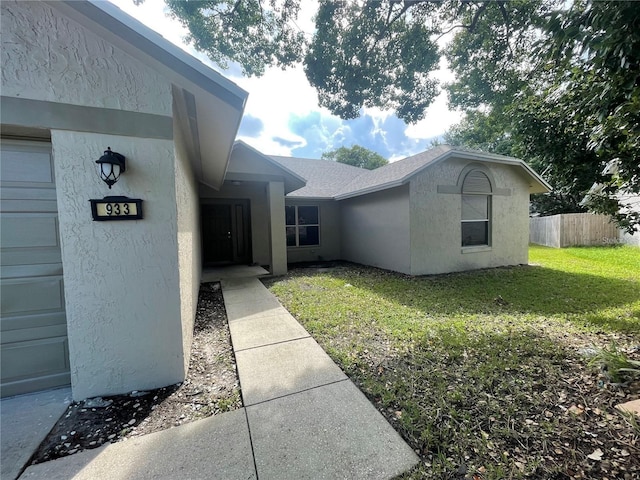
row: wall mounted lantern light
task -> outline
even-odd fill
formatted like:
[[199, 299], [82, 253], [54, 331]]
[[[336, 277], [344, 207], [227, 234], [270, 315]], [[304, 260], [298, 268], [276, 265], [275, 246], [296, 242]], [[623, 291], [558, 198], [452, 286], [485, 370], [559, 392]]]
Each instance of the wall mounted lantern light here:
[[96, 162], [98, 165], [98, 172], [100, 177], [109, 187], [109, 189], [117, 182], [121, 173], [125, 172], [125, 156], [122, 155], [116, 152], [111, 151], [110, 146], [100, 158]]

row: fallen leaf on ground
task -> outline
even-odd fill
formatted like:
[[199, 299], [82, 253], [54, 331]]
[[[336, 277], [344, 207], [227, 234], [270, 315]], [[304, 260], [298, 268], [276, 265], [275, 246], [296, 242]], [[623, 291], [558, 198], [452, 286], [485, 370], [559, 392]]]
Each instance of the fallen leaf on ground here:
[[587, 456], [587, 458], [592, 459], [590, 460], [598, 461], [602, 460], [603, 454], [602, 450], [598, 448], [594, 452]]

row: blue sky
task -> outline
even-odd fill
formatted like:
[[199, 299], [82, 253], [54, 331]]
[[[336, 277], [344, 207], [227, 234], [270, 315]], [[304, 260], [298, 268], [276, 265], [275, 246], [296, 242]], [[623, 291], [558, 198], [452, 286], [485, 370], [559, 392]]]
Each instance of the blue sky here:
[[[429, 148], [431, 141], [438, 137], [413, 138], [406, 135], [405, 131], [407, 127], [404, 122], [392, 115], [380, 120], [368, 114], [364, 114], [360, 118], [346, 121], [330, 115], [324, 115], [319, 111], [313, 111], [308, 114], [300, 116], [295, 114], [290, 115], [288, 126], [290, 133], [300, 138], [296, 139], [285, 138], [277, 135], [272, 137], [272, 141], [289, 149], [292, 156], [307, 158], [319, 158], [323, 152], [345, 146], [360, 145], [377, 152], [385, 158], [407, 156]], [[264, 124], [261, 119], [247, 114], [243, 119], [239, 132], [239, 136], [245, 139], [257, 139], [261, 137], [264, 131]]]
[[[391, 161], [409, 156], [429, 148], [432, 139], [440, 137], [452, 125], [458, 121], [461, 115], [448, 109], [445, 94], [440, 95], [427, 112], [426, 119], [409, 127], [391, 113], [375, 109], [364, 109], [360, 118], [345, 121], [333, 115], [318, 105], [316, 92], [309, 84], [301, 67], [284, 71], [274, 68], [270, 69], [260, 78], [246, 78], [241, 76], [239, 68], [231, 68], [225, 71], [215, 66], [203, 55], [184, 43], [185, 31], [177, 21], [166, 16], [164, 2], [160, 0], [147, 0], [140, 6], [135, 6], [132, 0], [110, 0], [124, 11], [221, 73], [250, 93], [238, 137], [265, 154], [298, 156], [308, 158], [319, 158], [323, 152], [344, 146], [357, 144], [375, 151]], [[297, 23], [304, 31], [313, 32], [312, 17], [316, 2], [305, 0], [302, 11]], [[442, 63], [441, 70], [433, 75], [441, 81], [452, 80], [452, 75]]]

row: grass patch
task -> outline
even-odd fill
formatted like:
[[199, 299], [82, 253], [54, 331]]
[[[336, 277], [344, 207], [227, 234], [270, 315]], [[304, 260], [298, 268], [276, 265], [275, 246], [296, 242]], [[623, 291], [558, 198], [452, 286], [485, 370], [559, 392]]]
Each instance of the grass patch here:
[[[640, 250], [626, 247], [554, 249], [530, 247], [531, 266], [505, 268], [429, 277], [412, 277], [350, 264], [327, 270], [299, 269], [267, 285], [384, 414], [423, 459], [420, 467], [405, 478], [553, 478], [625, 478], [626, 474], [640, 472], [640, 454], [637, 424], [622, 417], [613, 407], [616, 403], [638, 397], [637, 384], [613, 385], [580, 353], [615, 342], [624, 350], [638, 344], [640, 336]], [[606, 455], [598, 462], [587, 457], [597, 448], [606, 449]]]

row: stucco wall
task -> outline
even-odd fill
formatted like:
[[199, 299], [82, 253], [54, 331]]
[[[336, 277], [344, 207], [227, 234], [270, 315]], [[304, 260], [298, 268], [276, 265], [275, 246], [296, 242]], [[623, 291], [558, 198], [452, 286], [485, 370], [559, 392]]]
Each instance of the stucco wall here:
[[[174, 147], [172, 141], [142, 139], [98, 134], [52, 131], [52, 147], [54, 159], [58, 202], [73, 395], [75, 399], [153, 388], [182, 381], [184, 372], [176, 217], [176, 204], [174, 176]], [[143, 199], [144, 220], [92, 222], [88, 199], [121, 194]], [[98, 177], [94, 161], [107, 146], [127, 157], [127, 171], [110, 191]]]
[[410, 236], [409, 193], [408, 185], [341, 201], [340, 206], [341, 219], [340, 226], [342, 234], [341, 248], [342, 258], [349, 261], [397, 271], [404, 273], [410, 273]]
[[453, 193], [438, 193], [438, 185], [455, 186], [465, 166], [472, 162], [466, 160], [452, 159], [430, 167], [410, 181], [411, 215], [411, 275], [432, 274], [527, 263], [529, 227], [528, 208], [529, 201], [528, 184], [513, 166], [484, 163], [495, 180], [493, 190], [502, 189], [502, 194], [492, 195], [491, 222], [491, 246], [487, 248], [461, 248], [461, 195]]
[[[39, 111], [32, 111], [25, 126], [51, 130], [58, 203], [73, 395], [75, 399], [158, 387], [182, 381], [187, 365], [198, 293], [200, 270], [200, 243], [197, 189], [181, 138], [172, 139], [172, 88], [168, 80], [44, 3], [2, 1], [2, 96], [39, 101]], [[144, 220], [93, 222], [88, 199], [120, 194], [143, 199]], [[127, 157], [127, 171], [110, 191], [97, 175], [95, 161], [108, 146]], [[83, 117], [97, 115], [102, 121], [85, 124]], [[12, 111], [9, 118], [22, 119]], [[124, 136], [108, 135], [118, 130]], [[15, 110], [21, 103], [12, 103]]]
[[55, 102], [149, 113], [172, 115], [170, 84], [155, 72], [42, 2], [6, 1], [2, 0], [1, 5], [2, 48], [0, 52], [1, 64], [1, 88], [3, 96], [17, 97]]
[[287, 258], [286, 245], [285, 222], [285, 202], [284, 183], [281, 181], [269, 181], [267, 188], [267, 194], [269, 206], [269, 215], [270, 221], [269, 230], [270, 234], [269, 237], [271, 248], [271, 253], [270, 270], [272, 275], [283, 275], [287, 273]]
[[241, 186], [236, 186], [225, 184], [219, 192], [200, 184], [200, 197], [202, 202], [206, 204], [209, 200], [224, 199], [247, 199], [250, 203], [251, 227], [252, 258], [254, 263], [262, 265], [269, 265], [271, 261], [269, 233], [269, 205], [267, 199], [267, 183], [249, 182], [244, 182]]
[[321, 201], [305, 200], [290, 198], [285, 198], [285, 205], [311, 205], [319, 207], [320, 234], [320, 246], [298, 247], [287, 247], [287, 263], [337, 260], [341, 259], [340, 236], [340, 207], [338, 202], [331, 200]]
[[175, 141], [175, 183], [177, 218], [177, 234], [182, 329], [183, 357], [185, 374], [188, 369], [201, 276], [201, 247], [198, 185], [193, 174], [182, 135], [182, 130], [174, 123]]

